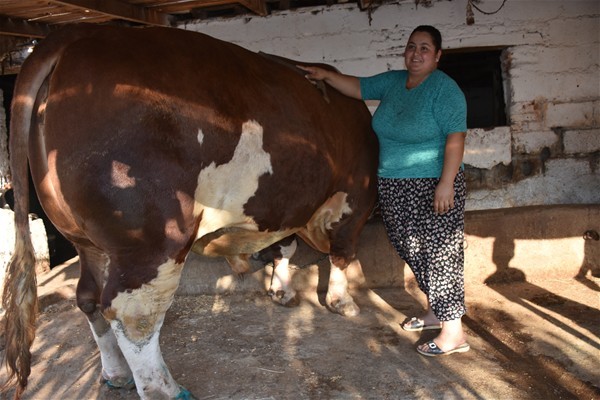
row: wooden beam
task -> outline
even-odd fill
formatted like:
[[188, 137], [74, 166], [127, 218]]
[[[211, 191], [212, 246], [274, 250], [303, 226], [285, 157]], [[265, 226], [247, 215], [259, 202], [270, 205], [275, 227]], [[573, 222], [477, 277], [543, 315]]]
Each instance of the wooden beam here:
[[242, 5], [251, 11], [259, 15], [264, 16], [268, 15], [268, 11], [266, 5], [266, 0], [196, 0], [198, 1], [190, 0], [191, 1], [183, 0], [176, 0], [172, 1], [164, 1], [148, 6], [148, 8], [159, 8], [165, 12], [172, 13], [185, 12], [196, 9], [202, 10], [203, 9], [216, 6], [231, 6], [235, 4], [239, 4]]
[[239, 3], [247, 8], [251, 11], [263, 17], [268, 15], [268, 11], [267, 9], [265, 0], [238, 0]]
[[5, 17], [0, 17], [0, 35], [18, 36], [22, 37], [43, 38], [53, 29], [48, 25], [39, 23], [29, 22], [24, 20], [7, 18]]
[[371, 0], [358, 0], [358, 2], [360, 10], [364, 10], [368, 8], [372, 5], [373, 1]]
[[144, 7], [126, 3], [116, 0], [50, 0], [50, 3], [58, 4], [71, 7], [76, 7], [85, 10], [89, 10], [107, 15], [116, 18], [144, 24], [162, 26], [170, 26], [170, 16]]

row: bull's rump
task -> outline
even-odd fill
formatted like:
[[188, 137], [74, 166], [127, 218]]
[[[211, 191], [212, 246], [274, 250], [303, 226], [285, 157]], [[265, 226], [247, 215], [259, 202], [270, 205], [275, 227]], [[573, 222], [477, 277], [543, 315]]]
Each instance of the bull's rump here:
[[164, 28], [133, 29], [79, 26], [49, 36], [41, 45], [48, 49], [68, 40], [47, 83], [47, 105], [42, 94], [38, 100], [44, 106], [39, 118], [40, 132], [31, 136], [30, 157], [36, 186], [51, 219], [70, 239], [91, 242], [100, 247], [147, 245], [180, 249], [198, 230], [197, 220], [213, 210], [238, 210], [211, 216], [218, 221], [201, 228], [208, 232], [234, 225], [271, 232], [302, 227], [325, 200], [336, 191], [352, 192], [351, 185], [364, 184], [373, 174], [364, 165], [373, 165], [376, 147], [370, 128], [370, 115], [364, 106], [329, 89], [327, 102], [321, 93], [293, 69], [236, 46], [198, 33]]

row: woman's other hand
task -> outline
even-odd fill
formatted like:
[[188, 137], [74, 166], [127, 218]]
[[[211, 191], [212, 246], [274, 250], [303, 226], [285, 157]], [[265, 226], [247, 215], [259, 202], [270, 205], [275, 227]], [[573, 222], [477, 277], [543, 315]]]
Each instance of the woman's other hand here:
[[434, 202], [433, 206], [435, 214], [443, 214], [447, 212], [454, 207], [454, 196], [455, 194], [453, 182], [448, 182], [440, 181], [437, 186], [435, 191], [434, 198]]

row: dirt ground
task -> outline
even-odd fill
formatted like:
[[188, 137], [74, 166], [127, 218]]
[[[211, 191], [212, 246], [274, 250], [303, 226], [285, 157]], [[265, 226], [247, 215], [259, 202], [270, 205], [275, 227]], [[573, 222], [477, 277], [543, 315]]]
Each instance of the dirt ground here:
[[[463, 319], [472, 351], [447, 357], [429, 358], [416, 354], [415, 344], [434, 338], [435, 332], [416, 333], [403, 331], [399, 325], [403, 320], [420, 312], [423, 299], [415, 287], [362, 290], [353, 293], [362, 313], [356, 318], [346, 318], [330, 313], [324, 306], [324, 294], [303, 293], [299, 308], [285, 308], [275, 304], [263, 293], [242, 293], [223, 295], [178, 296], [168, 314], [161, 333], [163, 355], [177, 381], [201, 400], [374, 399], [600, 399], [600, 279], [589, 277], [578, 279], [566, 278], [496, 285], [472, 284], [467, 285], [468, 315]], [[111, 389], [101, 382], [99, 354], [84, 316], [76, 307], [74, 297], [78, 267], [76, 263], [53, 270], [52, 274], [39, 280], [42, 313], [39, 318], [31, 378], [24, 399], [138, 399], [135, 390]], [[0, 380], [6, 376], [2, 370]]]

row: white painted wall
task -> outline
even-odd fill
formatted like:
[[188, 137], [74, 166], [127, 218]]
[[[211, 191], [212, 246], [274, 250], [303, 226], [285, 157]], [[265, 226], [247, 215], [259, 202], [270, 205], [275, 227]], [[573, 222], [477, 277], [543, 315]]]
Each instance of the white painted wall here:
[[[478, 129], [469, 131], [465, 162], [475, 167], [489, 169], [495, 165], [515, 163], [518, 156], [537, 156], [545, 148], [550, 149], [550, 158], [544, 161], [544, 172], [519, 181], [504, 183], [491, 190], [470, 190], [466, 207], [471, 210], [531, 205], [600, 203], [600, 17], [600, 0], [508, 0], [503, 8], [495, 15], [485, 15], [475, 11], [475, 25], [466, 25], [466, 0], [437, 0], [431, 8], [417, 7], [414, 0], [403, 0], [381, 6], [369, 14], [352, 4], [274, 13], [266, 18], [248, 17], [197, 22], [180, 26], [184, 29], [203, 32], [221, 39], [233, 42], [254, 51], [262, 51], [300, 60], [332, 64], [345, 73], [365, 76], [391, 69], [404, 68], [403, 49], [410, 32], [417, 24], [435, 25], [443, 34], [445, 48], [488, 46], [507, 46], [505, 87], [511, 126], [486, 131]], [[502, 0], [484, 0], [478, 4], [485, 11], [494, 11], [502, 4]]]

